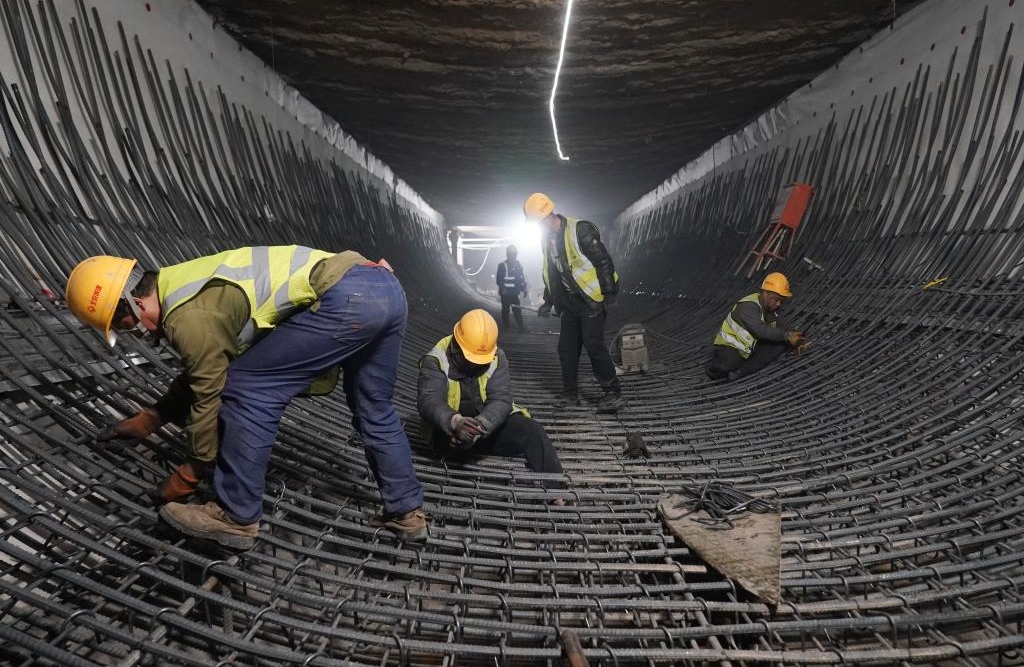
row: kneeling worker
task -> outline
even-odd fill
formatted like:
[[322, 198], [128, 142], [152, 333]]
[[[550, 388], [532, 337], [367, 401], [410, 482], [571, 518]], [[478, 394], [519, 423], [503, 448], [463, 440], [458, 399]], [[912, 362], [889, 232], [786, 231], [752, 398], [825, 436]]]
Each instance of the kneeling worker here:
[[451, 449], [472, 450], [473, 454], [515, 457], [523, 456], [530, 470], [547, 473], [561, 473], [562, 469], [556, 452], [543, 427], [513, 402], [508, 365], [504, 352], [497, 347], [498, 327], [493, 317], [484, 310], [476, 309], [465, 314], [454, 327], [454, 335], [443, 338], [419, 361], [418, 408], [435, 449], [443, 452]]
[[705, 367], [707, 375], [712, 379], [723, 379], [734, 380], [757, 372], [779, 357], [788, 345], [800, 352], [808, 345], [807, 338], [798, 331], [791, 328], [779, 311], [784, 299], [792, 296], [787, 278], [782, 273], [769, 273], [763, 281], [760, 292], [751, 294], [739, 300], [727, 315], [715, 340], [713, 352]]

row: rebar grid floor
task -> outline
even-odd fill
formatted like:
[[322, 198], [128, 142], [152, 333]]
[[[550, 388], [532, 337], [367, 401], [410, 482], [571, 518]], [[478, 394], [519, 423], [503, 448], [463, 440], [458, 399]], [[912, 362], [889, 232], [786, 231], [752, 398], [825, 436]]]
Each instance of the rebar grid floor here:
[[[547, 428], [562, 455], [565, 477], [530, 473], [520, 461], [488, 457], [458, 466], [438, 459], [419, 440], [415, 408], [415, 359], [445, 333], [441, 317], [414, 307], [396, 399], [414, 444], [432, 522], [427, 545], [410, 547], [365, 524], [380, 502], [340, 395], [295, 401], [283, 423], [270, 474], [264, 525], [256, 549], [238, 554], [181, 537], [159, 523], [142, 495], [168, 468], [150, 444], [102, 446], [65, 440], [43, 412], [27, 414], [5, 401], [5, 432], [20, 445], [0, 471], [3, 523], [0, 622], [11, 664], [49, 658], [62, 664], [137, 664], [151, 661], [190, 664], [562, 664], [558, 630], [572, 627], [596, 664], [674, 663], [970, 662], [995, 665], [1019, 663], [1021, 601], [1021, 394], [1009, 369], [1020, 369], [1020, 339], [951, 332], [891, 327], [883, 346], [866, 337], [835, 335], [816, 341], [815, 351], [733, 384], [711, 383], [701, 373], [706, 346], [678, 342], [691, 337], [675, 314], [648, 318], [653, 366], [647, 374], [623, 376], [626, 407], [615, 417], [593, 413], [599, 390], [584, 370], [584, 406], [559, 410], [550, 406], [558, 391], [555, 320], [529, 322], [533, 333], [504, 335], [517, 397]], [[667, 532], [654, 509], [660, 494], [714, 478], [783, 502], [782, 605], [770, 609], [713, 571]], [[637, 461], [622, 457], [627, 433], [640, 433], [653, 455]], [[635, 320], [633, 309], [657, 310], [638, 298], [627, 302], [617, 319]], [[687, 313], [687, 322], [714, 318], [710, 307]], [[992, 358], [972, 358], [971, 349], [991, 349]], [[568, 507], [549, 505], [558, 495], [572, 499]], [[555, 480], [568, 482], [568, 492], [545, 486]], [[181, 438], [172, 426], [163, 432], [173, 441]]]

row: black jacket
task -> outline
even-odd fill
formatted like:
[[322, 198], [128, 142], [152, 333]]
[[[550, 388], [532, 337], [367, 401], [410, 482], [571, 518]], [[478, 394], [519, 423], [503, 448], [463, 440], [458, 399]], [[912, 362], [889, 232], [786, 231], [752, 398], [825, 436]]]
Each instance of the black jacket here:
[[[513, 262], [506, 260], [499, 263], [496, 274], [496, 283], [498, 287], [499, 293], [506, 293], [525, 294], [527, 288], [522, 264], [517, 260]], [[515, 282], [514, 288], [510, 289], [504, 285], [505, 279], [507, 274], [514, 278]], [[511, 263], [511, 269], [508, 268]]]
[[[615, 278], [615, 270], [613, 261], [601, 240], [597, 227], [589, 221], [580, 220], [577, 225], [577, 237], [583, 253], [591, 262], [597, 271], [598, 280], [603, 295], [617, 295], [618, 284]], [[544, 302], [561, 306], [570, 295], [565, 293], [563, 282], [559, 273], [557, 264], [550, 254], [550, 232], [545, 236], [544, 243], [545, 261], [548, 267], [549, 283], [545, 288]], [[558, 215], [561, 222], [557, 235], [560, 241], [556, 244], [561, 264], [568, 268], [564, 239], [566, 220], [564, 216]], [[571, 276], [566, 276], [566, 283], [572, 286], [572, 292], [582, 298], [579, 290]]]
[[[446, 378], [435, 358], [424, 354], [419, 363], [417, 405], [419, 413], [426, 424], [432, 427], [435, 434], [439, 430], [448, 436], [452, 435], [451, 419], [455, 412], [447, 403], [448, 378], [460, 381], [461, 401], [458, 413], [468, 417], [477, 417], [485, 426], [485, 436], [490, 434], [506, 420], [511, 413], [513, 399], [507, 359], [500, 347], [497, 352], [497, 367], [487, 384], [487, 402], [481, 399], [477, 377], [465, 375], [449, 358], [449, 372]], [[453, 339], [450, 344], [456, 344]]]

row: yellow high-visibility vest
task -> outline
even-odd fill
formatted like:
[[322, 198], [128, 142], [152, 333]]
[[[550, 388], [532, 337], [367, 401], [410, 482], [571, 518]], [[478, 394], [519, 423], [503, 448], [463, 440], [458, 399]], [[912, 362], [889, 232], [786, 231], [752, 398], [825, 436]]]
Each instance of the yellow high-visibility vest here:
[[[596, 268], [583, 252], [580, 246], [577, 231], [579, 219], [566, 218], [563, 240], [570, 271], [574, 281], [584, 296], [592, 301], [599, 303], [604, 301]], [[545, 286], [550, 291], [550, 286], [547, 253], [546, 243], [542, 265], [542, 273]], [[618, 282], [618, 275], [616, 271], [613, 275], [615, 282]]]
[[737, 350], [743, 358], [748, 358], [752, 352], [757, 340], [751, 333], [732, 317], [735, 308], [742, 302], [752, 302], [757, 304], [760, 311], [762, 323], [765, 319], [759, 300], [759, 293], [754, 293], [740, 299], [731, 309], [722, 324], [719, 332], [714, 340], [714, 344], [731, 347]]
[[[447, 355], [447, 351], [453, 336], [449, 335], [438, 342], [427, 354], [437, 360], [441, 370], [445, 375], [448, 382], [447, 401], [450, 408], [457, 412], [461, 403], [461, 384], [458, 380], [454, 380], [448, 376], [450, 365]], [[487, 383], [497, 369], [498, 360], [496, 355], [485, 372], [477, 378], [481, 399], [484, 403], [487, 399]], [[513, 403], [511, 414], [520, 413], [527, 417], [530, 417], [529, 411]]]
[[240, 248], [162, 268], [157, 278], [162, 318], [166, 318], [178, 307], [192, 299], [212, 280], [222, 280], [238, 286], [245, 294], [250, 306], [250, 320], [238, 335], [239, 351], [243, 350], [252, 343], [259, 329], [269, 329], [299, 310], [310, 305], [318, 298], [309, 281], [310, 273], [318, 262], [335, 254], [302, 246], [261, 246]]

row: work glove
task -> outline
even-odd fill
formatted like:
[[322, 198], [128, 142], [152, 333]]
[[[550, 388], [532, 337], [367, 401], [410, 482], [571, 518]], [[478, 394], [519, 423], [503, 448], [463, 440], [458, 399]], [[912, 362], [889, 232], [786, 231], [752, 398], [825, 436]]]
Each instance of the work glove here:
[[106, 442], [116, 439], [139, 439], [144, 438], [151, 434], [161, 426], [163, 421], [158, 412], [152, 408], [146, 408], [135, 416], [117, 422], [105, 428], [96, 435], [96, 442]]
[[552, 303], [544, 303], [537, 308], [537, 313], [539, 317], [544, 318], [550, 317], [552, 307]]
[[615, 294], [605, 294], [602, 302], [607, 310], [608, 309], [615, 307], [616, 303], [617, 295]]
[[810, 343], [807, 337], [800, 332], [795, 330], [791, 330], [786, 332], [785, 340], [790, 346], [794, 348], [795, 353], [799, 354], [807, 348]]
[[452, 416], [450, 424], [452, 431], [452, 438], [451, 442], [452, 446], [463, 448], [471, 447], [484, 432], [484, 427], [477, 419], [456, 413]]

